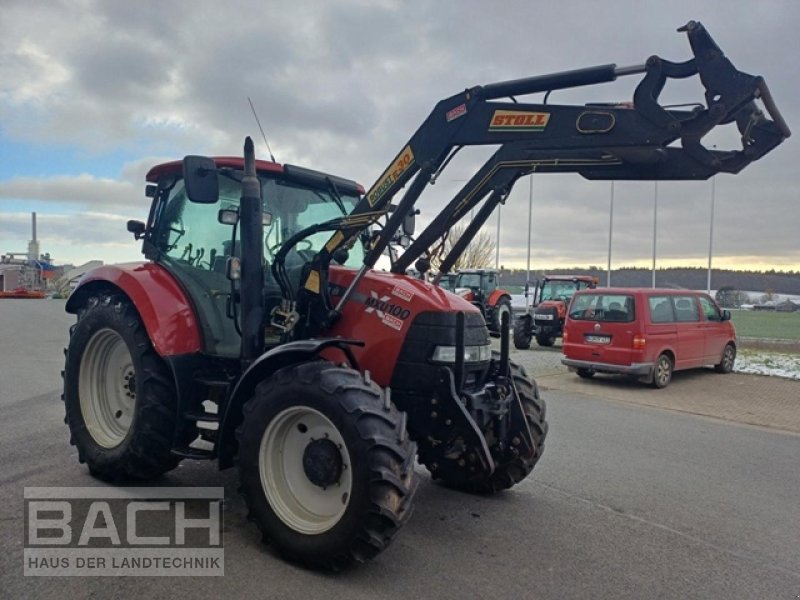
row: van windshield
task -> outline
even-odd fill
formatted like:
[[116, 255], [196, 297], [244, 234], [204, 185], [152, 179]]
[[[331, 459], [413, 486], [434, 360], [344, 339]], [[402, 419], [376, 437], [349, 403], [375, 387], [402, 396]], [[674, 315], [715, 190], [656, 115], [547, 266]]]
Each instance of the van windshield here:
[[633, 296], [629, 295], [597, 293], [575, 296], [570, 308], [569, 317], [575, 320], [585, 320], [609, 322], [631, 322], [635, 319], [634, 301]]

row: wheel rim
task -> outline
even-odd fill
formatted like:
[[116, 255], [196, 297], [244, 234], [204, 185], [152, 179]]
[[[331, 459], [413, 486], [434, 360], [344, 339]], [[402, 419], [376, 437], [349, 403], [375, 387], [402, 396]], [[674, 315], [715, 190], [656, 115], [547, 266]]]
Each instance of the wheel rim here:
[[658, 363], [657, 367], [656, 378], [658, 383], [663, 386], [669, 381], [670, 375], [670, 360], [666, 357], [661, 357]]
[[119, 446], [127, 435], [132, 423], [136, 401], [136, 386], [135, 371], [130, 353], [125, 342], [118, 333], [110, 329], [102, 329], [94, 334], [87, 344], [81, 360], [79, 376], [79, 389], [80, 407], [84, 422], [89, 433], [98, 445], [109, 449]]
[[733, 346], [727, 345], [725, 351], [723, 361], [723, 365], [726, 370], [730, 370], [732, 369], [735, 357], [735, 352]]
[[[349, 454], [341, 433], [329, 419], [318, 411], [306, 406], [295, 406], [281, 411], [269, 424], [262, 437], [259, 454], [259, 468], [262, 487], [268, 502], [277, 516], [290, 528], [304, 534], [320, 534], [334, 527], [344, 515], [350, 500], [352, 488], [352, 469]], [[318, 449], [321, 440], [338, 449], [337, 475], [332, 482], [309, 476], [308, 464], [304, 464], [304, 458], [308, 459], [310, 448]]]

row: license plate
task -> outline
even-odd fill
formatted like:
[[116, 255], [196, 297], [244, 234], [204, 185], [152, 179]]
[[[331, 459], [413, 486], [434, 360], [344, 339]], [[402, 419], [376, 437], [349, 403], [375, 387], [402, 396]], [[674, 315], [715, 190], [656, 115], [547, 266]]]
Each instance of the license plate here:
[[586, 335], [585, 338], [587, 342], [597, 344], [609, 344], [612, 338], [608, 335]]

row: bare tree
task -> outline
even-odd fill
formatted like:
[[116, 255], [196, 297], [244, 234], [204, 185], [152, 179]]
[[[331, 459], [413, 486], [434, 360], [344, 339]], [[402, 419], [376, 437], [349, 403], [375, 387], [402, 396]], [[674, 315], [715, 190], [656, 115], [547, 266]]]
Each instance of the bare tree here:
[[[491, 265], [495, 252], [495, 240], [488, 232], [481, 230], [457, 259], [451, 270], [456, 271], [463, 269], [486, 267]], [[451, 250], [464, 233], [466, 226], [459, 224], [451, 228], [441, 244], [439, 252], [435, 246], [431, 261], [432, 267], [438, 270], [443, 259]]]

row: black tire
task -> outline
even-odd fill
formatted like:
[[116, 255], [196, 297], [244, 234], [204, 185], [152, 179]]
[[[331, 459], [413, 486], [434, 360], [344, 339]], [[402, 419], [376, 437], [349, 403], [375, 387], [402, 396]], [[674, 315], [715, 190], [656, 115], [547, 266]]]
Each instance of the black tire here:
[[591, 369], [587, 369], [579, 368], [576, 372], [578, 376], [585, 379], [589, 379], [593, 377], [595, 375], [595, 371]]
[[659, 389], [665, 388], [670, 383], [674, 366], [671, 358], [667, 353], [662, 353], [658, 358], [654, 367], [651, 384], [654, 388]]
[[[254, 395], [244, 406], [244, 420], [237, 430], [241, 487], [248, 509], [248, 515], [259, 527], [264, 541], [273, 545], [286, 558], [314, 568], [339, 569], [351, 563], [369, 560], [385, 548], [411, 515], [417, 483], [414, 467], [416, 444], [408, 438], [405, 428], [405, 415], [399, 412], [367, 375], [322, 360], [285, 367], [258, 385]], [[320, 461], [305, 462], [312, 444], [321, 441], [310, 436], [312, 431], [325, 431], [325, 439], [334, 441], [332, 460], [323, 464], [339, 464], [332, 478], [315, 483], [307, 465], [320, 465]], [[295, 447], [299, 437], [304, 450], [300, 462], [291, 458], [299, 453], [262, 452], [262, 445], [284, 448]], [[320, 512], [331, 507], [341, 497], [342, 513], [326, 516]], [[327, 504], [316, 513], [304, 511], [318, 500]], [[337, 494], [343, 481], [351, 491], [348, 496]], [[314, 419], [330, 429], [314, 429]], [[294, 488], [286, 484], [294, 479]]]
[[555, 342], [556, 336], [549, 334], [540, 334], [536, 336], [536, 340], [538, 345], [544, 347], [552, 347]]
[[523, 367], [511, 362], [511, 375], [520, 398], [524, 414], [533, 438], [534, 453], [529, 457], [518, 456], [507, 462], [501, 464], [497, 464], [494, 472], [483, 480], [473, 481], [466, 484], [462, 482], [451, 482], [442, 477], [441, 482], [449, 487], [470, 493], [483, 494], [491, 494], [511, 488], [529, 475], [540, 458], [544, 450], [544, 444], [548, 429], [548, 424], [545, 419], [546, 413], [546, 402], [540, 398], [537, 383], [528, 377]]
[[529, 349], [532, 341], [532, 334], [530, 322], [528, 317], [521, 317], [515, 321], [513, 332], [513, 342], [516, 349]]
[[[79, 462], [87, 464], [92, 474], [104, 480], [152, 479], [176, 467], [181, 459], [170, 453], [176, 420], [176, 394], [172, 377], [166, 364], [156, 353], [136, 310], [124, 296], [108, 294], [90, 297], [78, 313], [78, 322], [71, 328], [69, 345], [65, 352], [64, 388], [65, 420], [70, 430], [70, 443], [77, 447]], [[124, 413], [121, 409], [114, 412], [117, 428], [110, 411], [115, 398], [127, 402]]]
[[493, 311], [491, 328], [495, 333], [500, 334], [502, 329], [501, 322], [502, 314], [507, 313], [509, 317], [509, 323], [512, 323], [512, 312], [510, 300], [506, 297], [502, 297], [498, 302]]
[[719, 363], [715, 365], [715, 370], [720, 373], [727, 374], [732, 373], [736, 357], [736, 346], [732, 343], [728, 343], [723, 350], [723, 354]]

